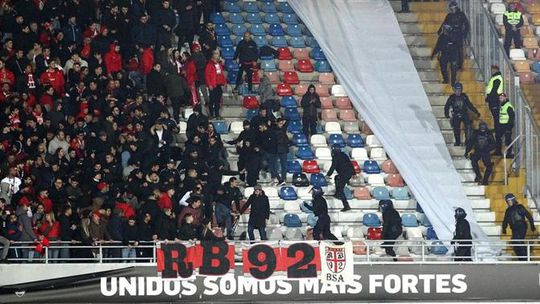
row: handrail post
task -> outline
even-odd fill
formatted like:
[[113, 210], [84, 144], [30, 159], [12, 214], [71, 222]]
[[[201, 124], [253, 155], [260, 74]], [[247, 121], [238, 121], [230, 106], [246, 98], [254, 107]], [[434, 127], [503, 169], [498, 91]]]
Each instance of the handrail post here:
[[531, 254], [530, 241], [527, 240], [526, 242], [527, 246], [527, 261], [530, 262], [531, 260]]
[[371, 261], [370, 254], [371, 256], [370, 249], [370, 243], [369, 241], [364, 243], [366, 243], [367, 260], [368, 263], [372, 262]]
[[422, 262], [425, 263], [425, 242], [423, 241], [418, 241], [421, 242], [421, 252]]
[[103, 263], [103, 251], [102, 244], [100, 241], [99, 246], [99, 263]]
[[154, 242], [153, 244], [153, 249], [152, 247], [153, 251], [152, 249], [153, 253], [152, 262], [156, 262], [157, 248], [157, 242]]
[[49, 253], [49, 249], [48, 247], [44, 247], [45, 249], [45, 264], [48, 264], [49, 262], [49, 257], [48, 259]]

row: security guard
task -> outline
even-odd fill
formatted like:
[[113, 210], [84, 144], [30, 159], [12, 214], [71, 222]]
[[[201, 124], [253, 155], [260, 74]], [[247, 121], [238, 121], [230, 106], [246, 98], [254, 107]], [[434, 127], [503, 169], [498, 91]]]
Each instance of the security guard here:
[[506, 51], [507, 55], [509, 55], [511, 45], [513, 40], [515, 48], [521, 48], [522, 44], [520, 30], [524, 23], [522, 13], [518, 11], [515, 3], [508, 3], [508, 10], [504, 13], [503, 18], [503, 23], [505, 27], [505, 32], [504, 47]]
[[[466, 151], [464, 157], [469, 158], [470, 151], [474, 149], [474, 152], [470, 158], [472, 163], [472, 166], [476, 176], [475, 182], [482, 182], [482, 185], [487, 185], [493, 168], [493, 164], [491, 161], [491, 152], [494, 148], [495, 142], [493, 135], [485, 122], [480, 122], [478, 130], [475, 131], [470, 139], [467, 143]], [[479, 167], [478, 163], [481, 159], [485, 167], [483, 179]]]
[[498, 66], [494, 65], [491, 68], [492, 75], [486, 87], [485, 94], [486, 92], [486, 101], [492, 114], [494, 122], [494, 130], [497, 130], [499, 123], [499, 117], [500, 105], [499, 96], [503, 93], [504, 85], [504, 81], [501, 73]]
[[446, 16], [444, 21], [439, 30], [438, 33], [441, 34], [443, 25], [446, 24], [451, 26], [456, 38], [456, 42], [458, 45], [458, 70], [462, 69], [464, 58], [463, 46], [465, 40], [469, 34], [470, 26], [469, 22], [466, 16], [460, 9], [456, 1], [451, 1], [448, 6], [448, 10], [449, 12]]
[[338, 172], [334, 179], [336, 188], [334, 196], [342, 201], [343, 209], [341, 209], [342, 213], [351, 209], [348, 202], [344, 192], [345, 185], [348, 183], [351, 178], [355, 173], [354, 168], [349, 158], [341, 149], [336, 143], [332, 147], [332, 163], [330, 168], [327, 173], [327, 177], [330, 177], [335, 170]]
[[337, 237], [331, 233], [330, 228], [331, 222], [330, 218], [328, 214], [328, 208], [326, 200], [323, 196], [324, 192], [320, 187], [313, 187], [311, 191], [312, 193], [312, 206], [304, 202], [304, 205], [307, 209], [311, 210], [318, 219], [314, 227], [313, 231], [313, 235], [315, 240], [337, 240]]
[[443, 79], [443, 83], [448, 83], [448, 66], [450, 63], [450, 78], [452, 86], [457, 80], [458, 60], [458, 52], [459, 54], [457, 39], [454, 34], [450, 25], [444, 24], [442, 27], [442, 31], [440, 36], [439, 36], [435, 47], [431, 56], [431, 59], [440, 54], [439, 61], [441, 72]]
[[[496, 130], [496, 149], [494, 155], [502, 156], [502, 139], [504, 136], [504, 142], [506, 146], [510, 145], [512, 140], [512, 131], [514, 126], [515, 118], [515, 114], [513, 106], [505, 94], [503, 92], [499, 97], [501, 104], [499, 115], [499, 129]], [[513, 158], [514, 156], [511, 148], [507, 156], [509, 158]]]
[[379, 211], [382, 212], [383, 223], [382, 232], [382, 238], [386, 241], [381, 244], [385, 251], [388, 256], [394, 257], [394, 261], [397, 261], [395, 252], [393, 247], [394, 247], [395, 242], [387, 240], [395, 240], [402, 235], [402, 220], [398, 212], [394, 208], [393, 204], [391, 200], [386, 199], [379, 202]]
[[462, 94], [463, 88], [462, 84], [458, 82], [459, 83], [454, 84], [453, 87], [454, 94], [449, 97], [445, 105], [444, 112], [445, 110], [445, 117], [450, 119], [451, 124], [454, 132], [455, 141], [454, 146], [461, 146], [461, 124], [463, 123], [465, 127], [465, 138], [467, 143], [470, 136], [471, 131], [471, 121], [468, 114], [468, 110], [472, 111], [480, 118], [480, 114], [471, 102], [467, 95], [463, 92]]
[[[508, 224], [512, 230], [512, 240], [521, 240], [525, 239], [527, 228], [526, 218], [529, 222], [532, 232], [536, 231], [533, 218], [527, 209], [522, 205], [518, 203], [514, 194], [510, 193], [505, 195], [505, 200], [508, 207], [506, 210], [502, 225], [502, 233], [505, 234]], [[527, 260], [527, 247], [523, 246], [524, 242], [522, 241], [514, 241], [511, 243], [518, 245], [518, 246], [513, 247], [513, 251], [520, 261]]]
[[454, 261], [472, 261], [471, 256], [471, 249], [472, 244], [471, 240], [472, 238], [471, 234], [470, 225], [466, 218], [467, 215], [464, 209], [458, 207], [455, 211], [456, 226], [452, 243], [457, 245], [455, 249], [455, 257]]

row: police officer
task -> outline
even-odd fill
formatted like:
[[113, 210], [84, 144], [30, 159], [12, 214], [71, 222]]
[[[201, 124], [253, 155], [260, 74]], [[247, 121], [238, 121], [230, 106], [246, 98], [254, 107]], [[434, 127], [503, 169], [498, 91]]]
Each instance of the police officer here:
[[467, 143], [470, 136], [471, 130], [471, 121], [468, 114], [468, 110], [473, 111], [479, 118], [480, 114], [478, 111], [470, 101], [470, 100], [466, 94], [462, 93], [463, 87], [459, 82], [453, 85], [454, 94], [449, 97], [445, 105], [444, 112], [445, 110], [445, 117], [450, 119], [451, 124], [453, 128], [455, 140], [454, 146], [461, 146], [461, 124], [463, 123], [465, 127], [465, 138]]
[[[506, 146], [510, 145], [512, 140], [512, 131], [514, 126], [515, 118], [515, 114], [513, 106], [505, 94], [503, 92], [499, 97], [501, 104], [499, 115], [499, 128], [495, 130], [496, 132], [495, 136], [496, 140], [496, 147], [494, 155], [502, 155], [502, 139], [504, 136], [504, 142]], [[511, 148], [507, 157], [510, 158], [514, 158]]]
[[508, 56], [510, 51], [510, 47], [513, 40], [515, 48], [521, 48], [522, 44], [520, 30], [524, 23], [522, 13], [518, 11], [515, 3], [508, 3], [508, 10], [504, 13], [503, 18], [503, 23], [505, 27], [505, 32], [504, 47]]
[[486, 92], [486, 101], [492, 114], [494, 122], [494, 129], [497, 130], [499, 123], [499, 118], [500, 104], [499, 97], [503, 92], [504, 86], [504, 82], [498, 66], [494, 65], [491, 68], [492, 75], [486, 87], [485, 94]]
[[330, 228], [331, 222], [330, 218], [328, 214], [328, 208], [326, 200], [323, 196], [324, 192], [320, 187], [313, 187], [311, 191], [312, 193], [312, 206], [304, 202], [304, 206], [308, 209], [311, 210], [318, 219], [315, 226], [313, 230], [313, 235], [315, 240], [337, 240], [337, 237], [331, 233]]
[[[485, 122], [480, 122], [478, 130], [475, 131], [470, 139], [467, 143], [465, 154], [465, 158], [469, 158], [470, 151], [474, 149], [474, 152], [470, 158], [472, 163], [472, 166], [476, 176], [475, 182], [482, 182], [482, 185], [487, 185], [493, 168], [493, 164], [491, 161], [491, 152], [494, 148], [495, 142], [493, 135]], [[484, 164], [485, 170], [483, 178], [479, 168], [478, 163], [481, 159]]]
[[351, 178], [355, 173], [354, 168], [350, 159], [341, 149], [336, 143], [332, 147], [332, 163], [330, 169], [328, 170], [327, 177], [330, 177], [335, 170], [338, 172], [334, 179], [336, 188], [335, 193], [335, 197], [342, 200], [343, 206], [342, 213], [351, 209], [345, 195], [344, 190], [345, 186]]
[[[443, 25], [445, 24], [450, 25], [455, 33], [456, 41], [455, 41], [458, 45], [458, 71], [462, 68], [464, 60], [464, 55], [463, 48], [464, 42], [468, 35], [469, 34], [470, 26], [469, 22], [466, 16], [460, 9], [456, 1], [451, 1], [448, 6], [448, 10], [449, 12], [446, 16], [445, 20], [443, 21]], [[442, 24], [438, 33], [441, 34], [442, 30]]]
[[457, 39], [454, 34], [450, 25], [444, 24], [442, 27], [441, 35], [439, 36], [435, 47], [431, 56], [431, 60], [437, 55], [439, 55], [439, 60], [441, 72], [443, 79], [443, 83], [448, 83], [448, 66], [450, 63], [450, 78], [452, 86], [457, 80], [458, 60], [458, 52], [459, 54]]
[[[529, 222], [532, 232], [536, 231], [533, 218], [527, 209], [522, 205], [518, 203], [514, 194], [510, 193], [505, 195], [505, 200], [508, 207], [506, 210], [502, 225], [502, 233], [505, 234], [508, 224], [512, 230], [512, 240], [521, 240], [525, 239], [527, 228], [526, 218]], [[522, 241], [513, 241], [512, 243], [518, 245], [513, 247], [514, 252], [520, 261], [527, 260], [527, 247], [523, 246], [524, 242]]]
[[382, 212], [383, 223], [382, 234], [382, 238], [386, 241], [381, 244], [388, 256], [394, 257], [394, 261], [397, 261], [395, 252], [393, 247], [395, 242], [388, 240], [396, 240], [402, 233], [402, 222], [401, 218], [399, 214], [394, 208], [393, 204], [391, 200], [381, 200], [379, 203], [379, 211]]
[[456, 226], [452, 243], [457, 245], [455, 249], [455, 257], [454, 261], [472, 261], [471, 256], [471, 248], [472, 244], [471, 240], [472, 238], [470, 229], [470, 225], [466, 218], [467, 215], [464, 209], [458, 207], [455, 211]]

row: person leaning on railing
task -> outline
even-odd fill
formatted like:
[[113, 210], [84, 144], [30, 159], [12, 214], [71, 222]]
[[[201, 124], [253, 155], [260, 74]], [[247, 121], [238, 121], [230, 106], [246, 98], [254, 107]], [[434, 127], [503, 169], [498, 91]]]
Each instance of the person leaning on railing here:
[[0, 199], [0, 245], [2, 245], [2, 252], [0, 255], [0, 263], [6, 263], [7, 261], [7, 257], [9, 252], [10, 244], [10, 240], [3, 236], [6, 234], [6, 220], [8, 215], [6, 211], [5, 210], [5, 199], [1, 198]]

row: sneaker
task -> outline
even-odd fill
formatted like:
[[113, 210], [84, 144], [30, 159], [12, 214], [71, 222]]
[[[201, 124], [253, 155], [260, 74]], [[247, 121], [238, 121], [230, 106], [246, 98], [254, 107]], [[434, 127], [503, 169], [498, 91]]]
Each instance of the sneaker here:
[[287, 185], [286, 181], [281, 181], [279, 184], [279, 186], [286, 186]]
[[474, 182], [481, 182], [482, 181], [482, 177], [481, 176], [477, 176], [477, 178], [476, 176]]
[[344, 207], [342, 210], [341, 208], [341, 212], [346, 212], [352, 209], [348, 206]]
[[461, 146], [461, 143], [456, 143], [458, 142], [454, 143], [454, 146], [458, 147], [456, 146]]

